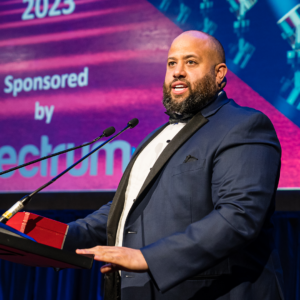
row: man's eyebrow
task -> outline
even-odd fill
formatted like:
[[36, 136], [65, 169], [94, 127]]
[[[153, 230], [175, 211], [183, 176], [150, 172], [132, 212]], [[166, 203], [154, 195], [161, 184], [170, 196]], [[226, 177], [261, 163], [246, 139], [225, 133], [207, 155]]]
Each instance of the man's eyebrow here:
[[[197, 55], [193, 54], [189, 54], [183, 57], [184, 59], [193, 58], [199, 58]], [[168, 60], [175, 60], [178, 58], [172, 57], [168, 57]]]
[[193, 58], [200, 58], [198, 56], [193, 54], [190, 54], [185, 56], [184, 55], [184, 59]]

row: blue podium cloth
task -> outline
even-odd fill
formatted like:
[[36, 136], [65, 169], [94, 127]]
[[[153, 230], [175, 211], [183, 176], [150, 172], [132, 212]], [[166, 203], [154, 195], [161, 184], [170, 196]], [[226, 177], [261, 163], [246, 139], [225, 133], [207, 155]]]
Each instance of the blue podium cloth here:
[[[78, 270], [68, 269], [57, 272], [50, 268], [42, 268], [28, 267], [0, 260], [0, 300], [38, 300], [42, 299], [49, 300], [98, 300], [103, 299], [102, 290], [103, 279], [100, 271], [101, 263], [95, 262], [91, 270]], [[279, 252], [284, 274], [286, 300], [300, 299], [300, 212], [276, 212], [273, 218], [276, 231], [275, 238], [277, 248]], [[57, 211], [49, 210], [47, 211], [32, 211], [32, 212], [61, 222], [68, 223], [78, 218], [82, 218], [93, 211], [81, 210], [65, 210]]]

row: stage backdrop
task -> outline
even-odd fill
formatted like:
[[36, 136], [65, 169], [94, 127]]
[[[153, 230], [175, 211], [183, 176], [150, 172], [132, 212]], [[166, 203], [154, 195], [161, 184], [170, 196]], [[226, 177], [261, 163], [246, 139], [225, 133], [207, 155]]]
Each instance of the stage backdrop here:
[[[140, 124], [135, 128], [128, 131], [96, 153], [49, 187], [47, 191], [68, 191], [115, 190], [123, 172], [139, 142], [150, 132], [167, 121], [161, 99], [168, 49], [173, 39], [184, 30], [197, 29], [213, 34], [224, 44], [229, 66], [227, 94], [241, 105], [253, 107], [266, 113], [273, 122], [283, 149], [280, 188], [300, 188], [300, 106], [299, 102], [300, 86], [299, 48], [300, 38], [299, 26], [300, 22], [300, 10], [296, 0], [243, 1], [231, 0], [206, 1], [144, 0], [0, 0], [0, 171], [34, 159], [90, 141], [100, 135], [105, 128], [113, 125], [118, 130], [123, 129], [131, 118], [139, 118]], [[98, 143], [85, 148], [38, 163], [0, 177], [0, 192], [34, 190], [98, 145]]]

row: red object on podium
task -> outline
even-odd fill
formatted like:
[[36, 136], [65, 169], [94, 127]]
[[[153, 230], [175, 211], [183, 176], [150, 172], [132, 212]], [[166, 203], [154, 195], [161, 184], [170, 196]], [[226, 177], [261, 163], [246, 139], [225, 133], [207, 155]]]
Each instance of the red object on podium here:
[[39, 216], [31, 213], [24, 212], [18, 213], [5, 224], [0, 222], [0, 259], [6, 260], [12, 262], [34, 267], [51, 267], [57, 269], [73, 268], [78, 269], [92, 269], [94, 255], [87, 254], [81, 255], [61, 249], [68, 229], [68, 225], [63, 223]]
[[35, 239], [38, 243], [53, 247], [55, 248], [62, 249], [68, 229], [68, 225], [63, 223], [28, 212], [19, 212], [6, 222], [8, 223], [5, 224]]

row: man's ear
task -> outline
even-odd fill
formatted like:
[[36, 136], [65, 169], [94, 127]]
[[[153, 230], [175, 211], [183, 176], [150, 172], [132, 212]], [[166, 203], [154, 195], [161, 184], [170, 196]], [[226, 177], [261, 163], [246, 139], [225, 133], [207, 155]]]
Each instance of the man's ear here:
[[220, 89], [224, 88], [227, 82], [226, 77], [225, 77], [227, 73], [227, 67], [225, 63], [221, 63], [217, 65], [216, 65], [215, 69], [216, 81], [217, 85], [221, 88]]

